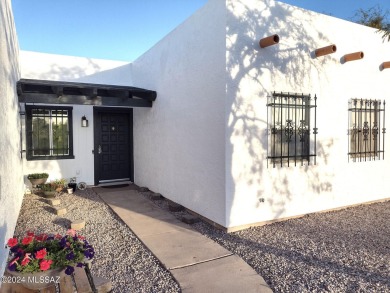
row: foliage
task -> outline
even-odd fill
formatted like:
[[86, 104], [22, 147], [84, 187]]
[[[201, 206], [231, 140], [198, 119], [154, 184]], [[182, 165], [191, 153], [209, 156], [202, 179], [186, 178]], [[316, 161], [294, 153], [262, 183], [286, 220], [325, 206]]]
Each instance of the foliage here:
[[55, 191], [60, 192], [63, 190], [67, 183], [65, 179], [57, 179], [48, 183], [42, 184], [40, 187], [42, 191]]
[[8, 240], [7, 245], [10, 249], [10, 253], [9, 260], [6, 267], [11, 271], [15, 271], [25, 273], [31, 273], [45, 271], [49, 269], [66, 268], [65, 272], [69, 275], [73, 273], [74, 266], [83, 267], [86, 262], [94, 257], [94, 249], [81, 235], [77, 235], [75, 230], [70, 229], [65, 236], [59, 234], [55, 235], [50, 235], [44, 234], [36, 235], [32, 232], [27, 232], [26, 236], [22, 239], [12, 238]]
[[58, 186], [60, 186], [64, 187], [68, 184], [67, 183], [66, 179], [62, 178], [61, 179], [57, 179], [52, 182]]
[[37, 179], [48, 178], [49, 176], [49, 174], [47, 173], [31, 173], [33, 174], [28, 174], [27, 179]]
[[51, 183], [47, 183], [40, 185], [40, 189], [43, 191], [56, 191], [57, 187], [55, 184]]
[[384, 11], [381, 6], [377, 5], [366, 10], [362, 9], [357, 10], [353, 19], [357, 23], [371, 27], [376, 28], [378, 32], [382, 33], [382, 38], [390, 41], [390, 31], [389, 12], [388, 10]]

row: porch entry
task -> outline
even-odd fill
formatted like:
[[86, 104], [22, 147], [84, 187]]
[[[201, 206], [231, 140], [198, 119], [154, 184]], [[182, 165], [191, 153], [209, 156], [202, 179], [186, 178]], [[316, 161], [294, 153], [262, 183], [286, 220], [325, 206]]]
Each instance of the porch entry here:
[[114, 108], [94, 107], [94, 163], [95, 185], [104, 183], [134, 180], [133, 148], [133, 113], [131, 108]]

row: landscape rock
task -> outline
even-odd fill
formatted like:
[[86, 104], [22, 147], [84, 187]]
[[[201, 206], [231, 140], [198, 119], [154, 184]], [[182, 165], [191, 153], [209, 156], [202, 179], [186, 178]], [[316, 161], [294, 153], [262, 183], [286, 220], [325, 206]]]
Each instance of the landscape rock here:
[[189, 215], [186, 215], [182, 216], [181, 221], [187, 224], [194, 224], [200, 221], [201, 220], [197, 217], [192, 215], [187, 214]]
[[76, 221], [72, 221], [71, 224], [71, 229], [78, 230], [80, 230], [84, 228], [85, 226], [85, 220], [74, 220]]
[[66, 208], [60, 207], [56, 207], [55, 206], [54, 211], [57, 216], [61, 216], [66, 214], [67, 212]]
[[61, 204], [61, 200], [59, 199], [53, 198], [50, 198], [46, 199], [47, 203], [51, 205], [52, 206], [56, 206]]

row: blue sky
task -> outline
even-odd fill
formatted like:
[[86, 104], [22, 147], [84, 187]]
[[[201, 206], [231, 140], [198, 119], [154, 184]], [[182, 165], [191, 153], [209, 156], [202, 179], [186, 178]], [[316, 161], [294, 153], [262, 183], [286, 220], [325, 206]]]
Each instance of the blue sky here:
[[[132, 61], [146, 51], [208, 1], [206, 0], [59, 0], [11, 0], [20, 46], [22, 50], [105, 59], [128, 61]], [[322, 13], [345, 19], [350, 20], [359, 8], [367, 9], [379, 4], [384, 10], [390, 10], [390, 0], [284, 0], [283, 2]]]

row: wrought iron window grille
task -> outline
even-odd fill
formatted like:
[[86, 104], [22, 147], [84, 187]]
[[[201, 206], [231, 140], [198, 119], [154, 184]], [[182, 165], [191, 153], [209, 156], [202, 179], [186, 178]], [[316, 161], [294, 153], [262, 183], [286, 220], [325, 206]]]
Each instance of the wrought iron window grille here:
[[282, 92], [278, 93], [274, 92], [269, 98], [268, 96], [267, 107], [268, 142], [267, 155], [267, 167], [270, 161], [273, 167], [286, 165], [289, 166], [293, 164], [294, 166], [308, 164], [312, 162], [316, 165], [316, 137], [318, 130], [316, 120], [317, 96], [313, 98], [309, 95], [285, 93]]
[[366, 99], [351, 99], [349, 102], [348, 113], [349, 111], [348, 124], [348, 133], [349, 137], [348, 142], [348, 162], [350, 159], [354, 162], [368, 161], [384, 159], [385, 137], [386, 130], [385, 125], [385, 101]]
[[63, 159], [74, 159], [73, 150], [72, 115], [72, 107], [48, 106], [38, 106], [26, 105], [26, 156], [27, 160]]

